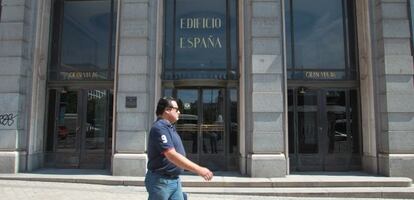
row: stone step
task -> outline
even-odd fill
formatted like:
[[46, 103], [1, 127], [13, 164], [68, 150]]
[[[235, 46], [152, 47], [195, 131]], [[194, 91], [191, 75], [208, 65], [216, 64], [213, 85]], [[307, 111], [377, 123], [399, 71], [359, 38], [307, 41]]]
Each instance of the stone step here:
[[[282, 187], [410, 187], [412, 183], [411, 178], [399, 177], [389, 177], [377, 176], [361, 172], [329, 172], [309, 173], [293, 174], [278, 178], [254, 178], [243, 176], [236, 172], [216, 172], [213, 180], [209, 182], [204, 181], [201, 177], [195, 175], [187, 174], [181, 175], [183, 185], [189, 187], [261, 187], [265, 188]], [[144, 177], [120, 176], [112, 176], [108, 171], [100, 170], [57, 169], [42, 169], [28, 173], [6, 174], [0, 174], [0, 179], [9, 180], [24, 180], [56, 182], [70, 182], [115, 185], [131, 185], [144, 186]]]
[[414, 199], [414, 187], [323, 187], [301, 188], [250, 188], [228, 187], [223, 188], [217, 187], [210, 188], [208, 187], [184, 187], [183, 190], [190, 194], [214, 194], [222, 196], [224, 200], [226, 195], [238, 195], [268, 196], [291, 197], [308, 197], [331, 198], [375, 198], [406, 199]]
[[[220, 187], [247, 188], [251, 187], [256, 188], [305, 188], [313, 187], [317, 188], [332, 187], [411, 187], [412, 183], [412, 179], [401, 177], [387, 177], [375, 176], [357, 172], [359, 173], [333, 174], [311, 175], [296, 174], [278, 178], [258, 178], [244, 177], [236, 174], [230, 175], [219, 174], [215, 176], [213, 180], [209, 182], [204, 181], [201, 177], [193, 175], [182, 175], [181, 177], [184, 187]], [[7, 180], [18, 180], [35, 181], [58, 182], [87, 183], [93, 184], [118, 185], [144, 186], [144, 177], [118, 176], [114, 176], [107, 174], [79, 173], [73, 172], [61, 172], [59, 173], [29, 173], [7, 174], [0, 174], [0, 179]]]
[[183, 186], [190, 187], [250, 187], [273, 188], [281, 188], [288, 187], [292, 188], [299, 187], [299, 188], [306, 187], [411, 187], [413, 181], [409, 178], [401, 177], [383, 177], [364, 174], [363, 175], [359, 174], [333, 175], [335, 174], [325, 175], [290, 175], [280, 178], [256, 178], [232, 176], [215, 176], [213, 180], [209, 182], [203, 181], [200, 177], [188, 175], [181, 176]]

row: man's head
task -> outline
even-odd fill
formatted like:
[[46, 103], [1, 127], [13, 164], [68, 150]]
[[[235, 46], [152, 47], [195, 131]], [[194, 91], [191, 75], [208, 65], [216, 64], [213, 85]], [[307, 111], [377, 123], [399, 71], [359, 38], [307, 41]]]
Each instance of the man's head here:
[[171, 97], [162, 97], [164, 98], [160, 98], [157, 105], [156, 114], [157, 116], [165, 119], [171, 122], [172, 123], [176, 122], [179, 118], [179, 115], [180, 113], [178, 105], [175, 99]]

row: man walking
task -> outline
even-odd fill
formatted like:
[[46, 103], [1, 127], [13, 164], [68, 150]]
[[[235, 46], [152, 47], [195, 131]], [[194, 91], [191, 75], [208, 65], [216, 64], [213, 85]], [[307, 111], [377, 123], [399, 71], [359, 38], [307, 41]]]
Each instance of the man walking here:
[[202, 177], [207, 181], [209, 181], [213, 178], [213, 174], [209, 169], [202, 167], [191, 161], [185, 157], [185, 151], [181, 139], [173, 125], [179, 118], [180, 113], [177, 101], [171, 97], [163, 98], [159, 99], [156, 110], [157, 119], [154, 123], [150, 131], [147, 149], [148, 157], [148, 162], [147, 166], [148, 170], [145, 179], [145, 185], [149, 195], [148, 200], [180, 200], [184, 199], [182, 188], [179, 176], [182, 173], [184, 169], [192, 172]]

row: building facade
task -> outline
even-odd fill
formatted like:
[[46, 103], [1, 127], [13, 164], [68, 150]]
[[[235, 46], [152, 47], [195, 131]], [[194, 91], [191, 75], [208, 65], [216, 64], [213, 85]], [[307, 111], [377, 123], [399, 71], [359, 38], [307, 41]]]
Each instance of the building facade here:
[[17, 173], [43, 168], [108, 169], [113, 175], [144, 176], [146, 172], [146, 142], [150, 127], [155, 118], [155, 104], [161, 96], [176, 96], [182, 114], [176, 125], [190, 159], [215, 171], [235, 171], [254, 177], [280, 177], [299, 171], [361, 171], [389, 176], [414, 177], [414, 105], [412, 16], [410, 0], [214, 0], [0, 0], [0, 173]]

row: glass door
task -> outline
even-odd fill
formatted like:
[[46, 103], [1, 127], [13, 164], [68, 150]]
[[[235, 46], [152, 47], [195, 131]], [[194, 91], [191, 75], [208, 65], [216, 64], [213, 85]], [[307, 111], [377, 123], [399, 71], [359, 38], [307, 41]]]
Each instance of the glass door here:
[[357, 91], [348, 89], [312, 89], [298, 88], [296, 89], [289, 89], [288, 93], [289, 143], [289, 152], [292, 171], [340, 171], [357, 169], [360, 165], [359, 142]]
[[188, 158], [193, 161], [207, 167], [213, 171], [228, 169], [226, 157], [227, 153], [225, 146], [228, 139], [225, 123], [225, 89], [215, 88], [205, 88], [201, 89], [176, 89], [176, 95], [181, 114], [180, 119], [177, 123], [177, 130], [183, 141], [184, 146], [186, 150]]
[[110, 158], [108, 153], [105, 152], [111, 144], [110, 139], [112, 135], [112, 105], [110, 105], [112, 100], [112, 95], [109, 90], [83, 90], [83, 101], [85, 107], [82, 113], [84, 115], [82, 125], [82, 130], [80, 154], [80, 164], [82, 168], [104, 168], [105, 164], [105, 160]]
[[91, 168], [102, 169], [109, 166], [110, 159], [112, 131], [112, 91], [103, 89], [87, 89], [83, 90], [76, 90], [62, 91], [50, 90], [49, 101], [50, 99], [48, 130], [46, 151], [47, 151], [46, 165], [53, 167], [72, 168]]
[[226, 137], [225, 133], [224, 112], [224, 89], [203, 89], [200, 91], [201, 95], [202, 119], [200, 132], [201, 136], [202, 146], [202, 150], [200, 153], [200, 158], [199, 163], [202, 165], [207, 167], [212, 170], [221, 170], [226, 169], [225, 147]]

